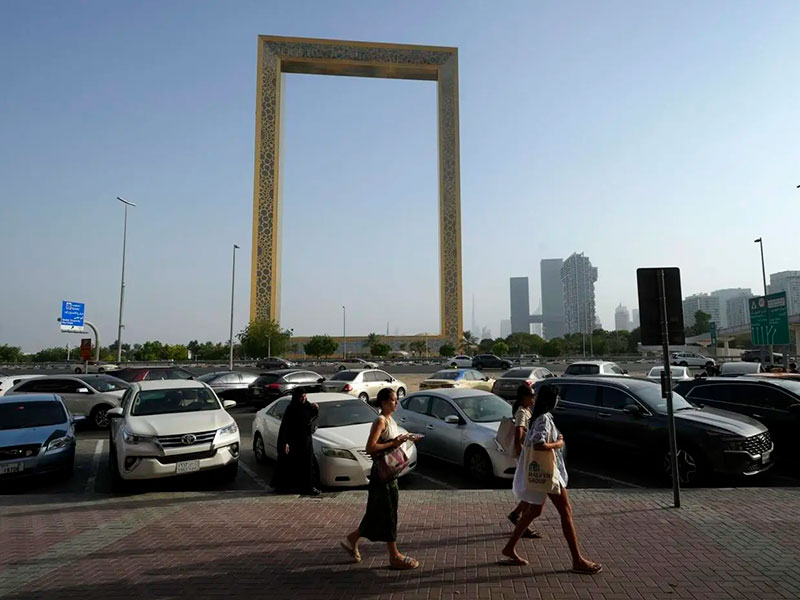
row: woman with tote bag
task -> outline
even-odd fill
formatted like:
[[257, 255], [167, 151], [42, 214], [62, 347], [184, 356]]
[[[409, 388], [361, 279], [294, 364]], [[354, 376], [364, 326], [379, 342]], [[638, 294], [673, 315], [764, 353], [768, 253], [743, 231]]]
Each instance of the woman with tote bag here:
[[[522, 453], [524, 441], [530, 425], [534, 400], [534, 391], [528, 384], [520, 384], [516, 391], [516, 400], [512, 408], [513, 420], [509, 423], [513, 426], [510, 446], [507, 451], [513, 448], [514, 456], [519, 457]], [[515, 526], [528, 503], [521, 500], [507, 517]], [[532, 527], [528, 527], [521, 537], [528, 539], [537, 539], [542, 537], [541, 533]]]
[[602, 566], [583, 557], [580, 551], [572, 517], [572, 510], [567, 491], [568, 478], [563, 456], [564, 439], [555, 426], [551, 412], [559, 401], [556, 387], [545, 383], [538, 391], [532, 413], [530, 426], [515, 473], [513, 490], [518, 499], [527, 504], [508, 542], [502, 551], [505, 558], [504, 564], [525, 565], [529, 562], [516, 553], [516, 545], [532, 521], [541, 514], [544, 503], [549, 496], [560, 515], [563, 532], [572, 556], [572, 572], [586, 574], [596, 574], [602, 570]]

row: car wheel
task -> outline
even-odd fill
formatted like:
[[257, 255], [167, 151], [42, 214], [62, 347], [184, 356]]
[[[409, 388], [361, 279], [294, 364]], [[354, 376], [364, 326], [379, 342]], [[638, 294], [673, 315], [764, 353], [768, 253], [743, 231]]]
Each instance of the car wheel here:
[[109, 426], [110, 420], [106, 413], [111, 407], [108, 405], [98, 405], [93, 408], [90, 414], [90, 420], [93, 426], [99, 429], [107, 429]]
[[82, 369], [80, 367], [76, 367], [74, 370], [75, 375], [76, 374], [80, 374], [82, 373]]
[[710, 361], [706, 363], [705, 366], [706, 369], [714, 366], [714, 363]]
[[458, 366], [455, 362], [453, 363], [451, 363], [450, 366], [452, 368], [457, 368]]
[[221, 469], [221, 477], [223, 481], [230, 482], [234, 482], [238, 474], [238, 459], [236, 461], [227, 465]]
[[366, 403], [369, 403], [369, 396], [367, 393], [363, 392], [357, 397], [361, 400]]
[[253, 450], [256, 460], [260, 463], [267, 463], [267, 458], [266, 451], [263, 439], [260, 433], [256, 433], [253, 440]]
[[483, 368], [483, 364], [481, 363], [476, 363], [474, 368], [478, 370], [482, 370]]
[[[694, 486], [701, 482], [705, 479], [705, 470], [703, 464], [697, 451], [690, 447], [679, 447], [677, 451], [677, 459], [679, 479], [680, 484], [684, 486]], [[666, 451], [662, 460], [663, 471], [667, 479], [671, 481], [672, 477], [671, 460], [671, 453]]]
[[102, 368], [98, 368], [98, 373], [104, 373], [105, 371], [105, 369], [101, 367]]
[[687, 367], [689, 366], [687, 362], [685, 361], [681, 361], [678, 366]]
[[342, 371], [346, 370], [346, 367], [342, 365], [341, 365], [338, 367], [338, 371]]
[[471, 478], [480, 483], [489, 485], [492, 481], [494, 476], [491, 461], [488, 455], [483, 449], [474, 448], [467, 451], [465, 458], [465, 466], [468, 473]]
[[399, 400], [403, 399], [406, 395], [406, 391], [403, 387], [399, 387], [396, 392], [397, 398]]

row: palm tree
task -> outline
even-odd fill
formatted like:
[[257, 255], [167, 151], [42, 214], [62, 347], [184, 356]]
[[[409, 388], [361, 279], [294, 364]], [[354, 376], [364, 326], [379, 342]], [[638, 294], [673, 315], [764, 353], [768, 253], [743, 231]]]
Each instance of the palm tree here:
[[478, 338], [469, 330], [463, 331], [463, 336], [461, 344], [462, 350], [463, 353], [468, 354], [478, 343]]
[[379, 342], [381, 338], [378, 334], [374, 333], [370, 333], [367, 337], [364, 343], [364, 346], [370, 348], [375, 344]]

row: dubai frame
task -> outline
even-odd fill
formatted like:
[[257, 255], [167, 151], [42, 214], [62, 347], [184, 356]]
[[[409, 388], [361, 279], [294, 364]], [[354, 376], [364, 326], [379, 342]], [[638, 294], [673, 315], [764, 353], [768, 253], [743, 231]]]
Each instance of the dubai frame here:
[[280, 316], [280, 162], [282, 73], [296, 73], [437, 81], [438, 90], [439, 229], [441, 332], [430, 339], [446, 340], [458, 347], [462, 334], [462, 298], [457, 48], [268, 36], [258, 36], [258, 55], [254, 203], [250, 319], [269, 318], [278, 321]]

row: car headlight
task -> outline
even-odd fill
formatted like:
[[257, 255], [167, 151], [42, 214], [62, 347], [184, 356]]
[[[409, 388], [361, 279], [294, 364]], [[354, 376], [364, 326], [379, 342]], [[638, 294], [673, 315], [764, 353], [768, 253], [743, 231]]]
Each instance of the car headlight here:
[[234, 422], [228, 426], [218, 429], [217, 436], [221, 436], [225, 435], [234, 434], [238, 432], [238, 425]]
[[740, 451], [745, 451], [745, 446], [746, 438], [729, 438], [725, 440], [727, 446], [729, 450], [737, 451], [742, 452]]
[[322, 446], [322, 451], [323, 455], [330, 457], [340, 458], [350, 460], [357, 460], [355, 456], [349, 451], [344, 449], [340, 449]]
[[125, 443], [130, 445], [134, 445], [142, 443], [155, 443], [157, 439], [153, 436], [150, 436], [135, 434], [131, 432], [124, 428], [123, 433], [123, 439]]
[[57, 451], [68, 447], [71, 445], [73, 438], [68, 436], [52, 439], [47, 446], [46, 452]]

